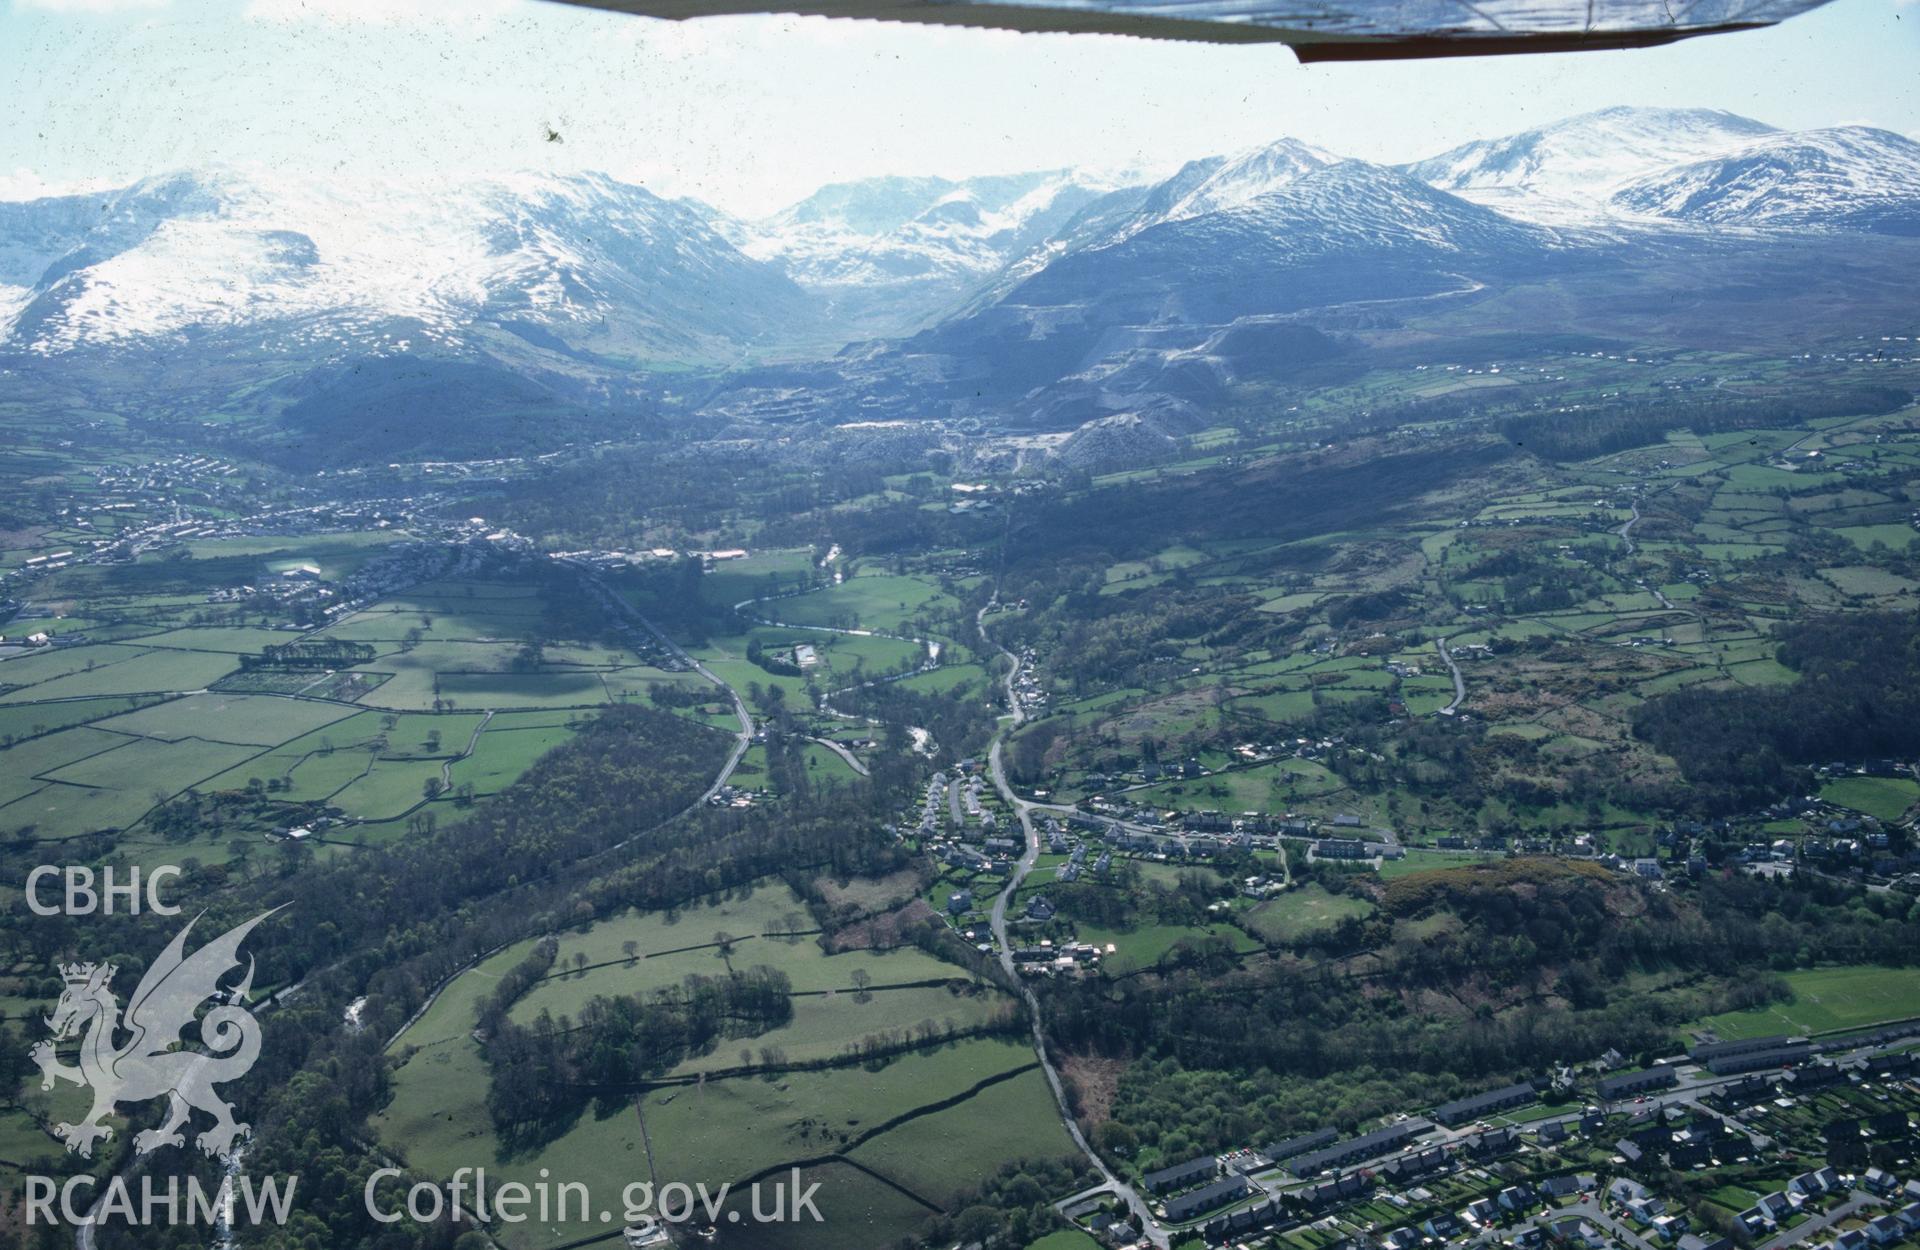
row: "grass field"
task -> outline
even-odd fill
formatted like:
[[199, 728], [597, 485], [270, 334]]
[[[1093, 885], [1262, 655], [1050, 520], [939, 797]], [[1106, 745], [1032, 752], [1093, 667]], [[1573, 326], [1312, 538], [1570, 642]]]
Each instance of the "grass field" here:
[[1897, 551], [1905, 551], [1920, 541], [1920, 532], [1907, 525], [1897, 524], [1883, 524], [1866, 526], [1846, 527], [1834, 531], [1850, 540], [1858, 547], [1864, 550], [1870, 549], [1877, 543]]
[[1103, 948], [1113, 946], [1113, 951], [1104, 955], [1101, 966], [1105, 971], [1117, 973], [1151, 966], [1183, 941], [1197, 941], [1209, 937], [1225, 938], [1239, 949], [1256, 949], [1259, 942], [1236, 927], [1225, 924], [1201, 927], [1154, 924], [1140, 926], [1131, 930], [1108, 929], [1081, 925], [1076, 933], [1079, 939]]
[[[475, 743], [472, 755], [454, 762], [449, 770], [453, 786], [471, 783], [480, 795], [496, 794], [522, 775], [544, 754], [563, 745], [575, 736], [575, 731], [565, 726], [514, 728], [496, 728], [491, 724]], [[455, 743], [455, 750], [464, 749], [464, 740]]]
[[1897, 821], [1920, 797], [1920, 784], [1909, 778], [1849, 777], [1829, 782], [1821, 788], [1820, 796], [1825, 800], [1872, 816], [1884, 822]]
[[168, 741], [194, 737], [216, 741], [268, 747], [351, 716], [353, 709], [330, 703], [238, 694], [202, 694], [169, 701], [97, 723], [100, 728]]
[[1920, 1015], [1920, 969], [1861, 966], [1804, 970], [1784, 974], [1795, 995], [1791, 1001], [1754, 1010], [1728, 1013], [1700, 1021], [1701, 1027], [1710, 1028], [1723, 1039], [1732, 1040], [1778, 1033], [1809, 1034], [1848, 1029]]
[[[950, 1007], [945, 990], [924, 987], [902, 990], [875, 988], [960, 977], [960, 970], [914, 949], [825, 955], [814, 938], [757, 937], [739, 934], [724, 958], [719, 948], [708, 944], [711, 933], [689, 932], [681, 940], [703, 944], [651, 954], [641, 951], [632, 960], [617, 952], [606, 962], [577, 973], [557, 974], [542, 982], [514, 1007], [513, 1018], [528, 1022], [542, 1009], [558, 1015], [575, 1012], [595, 995], [633, 994], [677, 983], [692, 975], [714, 976], [759, 967], [773, 968], [788, 975], [801, 1004], [858, 1009], [851, 996], [856, 970], [867, 973], [875, 1003], [905, 995], [920, 1006]], [[563, 945], [563, 962], [572, 962]], [[883, 1007], [882, 1016], [899, 1014]]]
[[[841, 1227], [841, 1241], [782, 1228], [781, 1248], [844, 1245], [845, 1227], [888, 1228], [888, 1241], [912, 1228], [934, 1205], [978, 1183], [1008, 1159], [1072, 1153], [1049, 1094], [1024, 1041], [973, 1039], [930, 1045], [880, 1065], [845, 1066], [775, 1078], [716, 1078], [585, 1111], [562, 1137], [508, 1158], [495, 1136], [484, 1106], [489, 1074], [483, 1053], [470, 1034], [477, 1007], [505, 971], [526, 954], [529, 943], [500, 952], [457, 980], [404, 1037], [399, 1048], [410, 1055], [395, 1075], [395, 1097], [373, 1122], [383, 1142], [410, 1165], [432, 1176], [483, 1164], [501, 1180], [534, 1180], [542, 1169], [590, 1185], [597, 1206], [629, 1183], [651, 1179], [716, 1185], [845, 1151], [858, 1164], [816, 1162], [840, 1189], [819, 1193], [828, 1221], [859, 1220]], [[632, 993], [690, 975], [763, 964], [787, 971], [797, 992], [791, 1026], [726, 1045], [683, 1066], [682, 1072], [712, 1072], [763, 1046], [780, 1046], [788, 1059], [832, 1058], [868, 1033], [909, 1029], [925, 1019], [967, 1025], [1006, 1001], [998, 991], [956, 993], [942, 987], [883, 989], [896, 981], [966, 979], [960, 969], [913, 949], [827, 955], [813, 938], [766, 935], [795, 926], [805, 912], [785, 885], [767, 883], [744, 896], [666, 916], [632, 912], [560, 935], [559, 973], [542, 982], [515, 1008], [515, 1016], [575, 1010], [594, 994]], [[502, 1229], [502, 1240], [512, 1250], [527, 1250], [606, 1231], [595, 1219], [554, 1221]], [[854, 968], [872, 976], [872, 992], [848, 990]], [[726, 954], [712, 944], [719, 933], [735, 938]]]
[[832, 588], [760, 605], [764, 617], [804, 625], [854, 627], [900, 634], [906, 621], [937, 601], [946, 604], [952, 603], [938, 587], [919, 578], [881, 574], [857, 577]]
[[712, 572], [702, 579], [701, 590], [704, 598], [717, 606], [729, 606], [744, 599], [778, 593], [793, 586], [813, 570], [812, 552], [805, 548], [755, 551], [745, 558], [716, 563]]
[[[1287, 759], [1221, 772], [1196, 780], [1163, 784], [1136, 791], [1130, 797], [1145, 805], [1190, 810], [1220, 810], [1234, 813], [1251, 810], [1283, 810], [1292, 800], [1328, 794], [1345, 789], [1345, 783], [1319, 764], [1307, 760]], [[1310, 694], [1296, 696], [1310, 700]], [[1290, 695], [1266, 698], [1294, 698]]]
[[[738, 1179], [781, 1162], [855, 1150], [853, 1157], [890, 1176], [884, 1161], [891, 1148], [866, 1158], [866, 1149], [879, 1148], [917, 1122], [935, 1125], [955, 1117], [947, 1127], [979, 1148], [991, 1148], [993, 1133], [960, 1131], [970, 1116], [954, 1117], [960, 1106], [888, 1128], [889, 1124], [929, 1105], [965, 1096], [971, 1088], [1034, 1064], [1031, 1048], [1014, 1042], [976, 1040], [928, 1049], [872, 1069], [855, 1067], [783, 1076], [780, 1080], [732, 1079], [652, 1091], [641, 1104], [655, 1147], [655, 1167], [663, 1180]], [[1017, 1082], [1018, 1078], [984, 1086], [977, 1098]], [[1043, 1090], [1044, 1110], [1052, 1115], [1051, 1097]], [[1050, 1127], [1065, 1138], [1056, 1115]]]
[[[796, 998], [791, 1022], [754, 1039], [754, 1047], [778, 1047], [793, 1061], [832, 1059], [867, 1038], [908, 1033], [926, 1021], [938, 1028], [964, 1029], [979, 1026], [1012, 1002], [998, 991], [983, 990], [959, 994], [941, 986], [871, 992], [863, 1003], [852, 993]], [[708, 1072], [736, 1065], [740, 1059], [733, 1048], [689, 1059], [675, 1070], [680, 1073]]]
[[[849, 1245], [891, 1245], [904, 1240], [923, 1224], [929, 1208], [851, 1165], [833, 1163], [801, 1170], [797, 1182], [802, 1191], [815, 1182], [820, 1186], [814, 1202], [822, 1217], [817, 1223], [809, 1216], [797, 1222], [753, 1223], [743, 1215], [741, 1224], [723, 1223], [726, 1250], [848, 1250]], [[740, 1198], [736, 1196], [727, 1203], [729, 1210], [749, 1208], [751, 1198]], [[764, 1183], [769, 1186], [784, 1183], [785, 1173]], [[856, 1242], [849, 1239], [849, 1230], [858, 1230]], [[770, 1195], [765, 1200], [770, 1209], [774, 1201]]]
[[[595, 995], [633, 995], [676, 983], [692, 975], [715, 976], [763, 965], [787, 974], [796, 997], [792, 1023], [754, 1040], [754, 1046], [782, 1046], [793, 1060], [830, 1057], [862, 1037], [930, 1022], [966, 1027], [986, 1019], [1009, 1001], [1001, 992], [971, 985], [967, 973], [916, 948], [826, 954], [813, 936], [786, 934], [811, 926], [800, 900], [783, 884], [765, 884], [743, 897], [683, 911], [670, 921], [663, 913], [630, 912], [561, 934], [554, 971], [514, 1005], [511, 1017], [526, 1024], [545, 1011], [557, 1017], [574, 1013]], [[407, 1046], [424, 1046], [463, 1036], [472, 1026], [475, 1008], [501, 973], [525, 957], [534, 944], [523, 941], [457, 979], [402, 1041]], [[734, 1047], [689, 1059], [685, 1071], [709, 1071], [738, 1063]], [[855, 994], [856, 972], [865, 972], [870, 992]], [[722, 933], [730, 939], [725, 951], [716, 943]]]
[[1243, 923], [1262, 937], [1274, 942], [1289, 942], [1327, 930], [1349, 917], [1363, 918], [1373, 913], [1373, 905], [1363, 899], [1342, 895], [1333, 895], [1317, 883], [1311, 883], [1260, 903], [1245, 914]]
[[[151, 650], [131, 645], [103, 644], [77, 647], [47, 657], [80, 667], [0, 695], [0, 702], [13, 703], [105, 695], [117, 695], [158, 692], [169, 693], [202, 689], [238, 667], [233, 655], [169, 650]], [[0, 671], [8, 682], [18, 682], [33, 674], [19, 669], [39, 656], [8, 662]]]
[[[210, 793], [262, 783], [265, 802], [329, 805], [366, 830], [339, 833], [337, 845], [404, 836], [403, 820], [427, 801], [426, 788], [446, 771], [450, 789], [468, 786], [481, 799], [500, 792], [610, 700], [644, 699], [654, 683], [697, 680], [651, 667], [627, 649], [604, 641], [555, 640], [531, 668], [522, 652], [526, 639], [542, 632], [549, 606], [532, 583], [478, 579], [429, 582], [355, 613], [316, 635], [240, 623], [255, 612], [211, 613], [201, 588], [259, 576], [259, 548], [300, 563], [308, 553], [264, 541], [229, 544], [192, 567], [146, 563], [76, 571], [69, 594], [100, 597], [100, 611], [119, 614], [119, 623], [93, 631], [99, 641], [17, 654], [0, 662], [0, 833], [29, 829], [40, 841], [57, 841], [100, 830], [118, 830], [144, 856], [159, 851], [138, 822], [156, 803], [190, 789]], [[238, 657], [298, 637], [340, 638], [370, 644], [377, 658], [340, 674], [240, 670]], [[376, 541], [318, 541], [312, 558], [350, 568], [391, 538]], [[203, 863], [225, 860], [228, 849], [196, 840], [189, 849]], [[65, 637], [82, 631], [90, 622], [74, 615], [61, 620]], [[280, 827], [314, 814], [289, 808]], [[439, 800], [443, 812], [454, 811], [452, 795]], [[473, 738], [488, 711], [487, 734]]]
[[83, 726], [64, 730], [17, 744], [0, 755], [0, 829], [19, 830], [31, 827], [42, 840], [56, 840], [95, 830], [127, 828], [157, 802], [210, 778], [258, 752], [259, 748], [186, 738], [175, 741], [136, 737]]
[[1498, 857], [1493, 853], [1473, 852], [1446, 852], [1409, 849], [1401, 859], [1384, 860], [1378, 873], [1384, 880], [1433, 869], [1457, 867]]
[[[104, 697], [41, 705], [30, 704], [0, 707], [0, 743], [9, 743], [15, 740], [47, 733], [70, 726], [102, 720], [146, 705], [152, 700], [132, 697]], [[0, 678], [4, 678], [4, 669], [0, 669]]]
[[1029, 1244], [1026, 1250], [1100, 1250], [1100, 1243], [1087, 1234], [1078, 1230], [1062, 1230], [1050, 1234]]
[[802, 751], [810, 777], [816, 781], [855, 782], [860, 777], [836, 751], [819, 743], [807, 742]]
[[[958, 1106], [903, 1123], [855, 1149], [849, 1156], [922, 1196], [944, 1205], [1012, 1159], [1048, 1159], [1075, 1154], [1042, 1071], [1030, 1068], [1014, 1078], [985, 1087]], [[1013, 1046], [1014, 1053], [1026, 1054], [1025, 1046]]]

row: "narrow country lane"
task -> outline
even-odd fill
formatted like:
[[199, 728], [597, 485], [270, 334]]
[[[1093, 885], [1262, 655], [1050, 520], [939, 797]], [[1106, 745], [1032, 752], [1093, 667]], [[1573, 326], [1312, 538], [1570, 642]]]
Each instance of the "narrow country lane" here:
[[[1047, 1045], [1040, 1000], [1017, 972], [1007, 931], [1007, 913], [1010, 902], [1037, 860], [1041, 842], [1031, 814], [1036, 805], [1020, 797], [1007, 780], [1002, 759], [1005, 736], [1024, 722], [1026, 716], [1014, 686], [1021, 667], [1018, 656], [994, 643], [1011, 664], [1004, 682], [1009, 708], [987, 754], [990, 777], [1001, 797], [1014, 809], [1023, 830], [1026, 847], [1002, 891], [996, 896], [991, 913], [991, 927], [1000, 964], [1018, 987], [1027, 1007], [1032, 1025], [1034, 1046], [1068, 1134], [1099, 1174], [1104, 1185], [1088, 1193], [1107, 1191], [1121, 1198], [1153, 1246], [1165, 1250], [1171, 1244], [1167, 1233], [1158, 1226], [1148, 1205], [1138, 1192], [1111, 1171], [1086, 1139], [1070, 1109], [1063, 1084]], [[975, 617], [981, 641], [989, 641], [984, 624], [986, 607]]]

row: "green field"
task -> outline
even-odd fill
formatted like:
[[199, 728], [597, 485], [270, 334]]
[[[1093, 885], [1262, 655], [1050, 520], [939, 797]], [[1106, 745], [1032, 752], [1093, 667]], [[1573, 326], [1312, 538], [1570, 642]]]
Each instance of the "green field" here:
[[[1072, 1150], [1030, 1047], [1020, 1040], [973, 1039], [929, 1045], [876, 1066], [846, 1064], [771, 1078], [721, 1077], [655, 1089], [622, 1104], [587, 1111], [557, 1138], [529, 1152], [504, 1153], [484, 1110], [488, 1073], [483, 1052], [469, 1033], [478, 1004], [531, 946], [520, 942], [455, 980], [398, 1045], [407, 1058], [395, 1075], [393, 1101], [374, 1119], [375, 1132], [412, 1166], [432, 1176], [481, 1163], [502, 1179], [532, 1179], [541, 1168], [590, 1184], [597, 1199], [637, 1180], [732, 1183], [793, 1161], [846, 1157], [887, 1177], [897, 1189], [840, 1163], [822, 1165], [844, 1188], [832, 1199], [842, 1218], [881, 1221], [903, 1233], [935, 1206], [984, 1179], [1010, 1158], [1070, 1155]], [[568, 1014], [596, 994], [629, 994], [699, 976], [762, 964], [786, 971], [796, 990], [794, 1023], [690, 1059], [680, 1073], [712, 1073], [766, 1047], [779, 1047], [787, 1061], [837, 1060], [850, 1042], [874, 1032], [909, 1030], [924, 1020], [969, 1026], [1008, 1001], [999, 992], [957, 994], [941, 986], [889, 989], [893, 983], [966, 979], [962, 971], [914, 948], [827, 955], [812, 937], [788, 938], [783, 931], [806, 921], [799, 901], [784, 885], [767, 884], [746, 895], [683, 911], [675, 918], [633, 911], [561, 935], [555, 971], [514, 1007], [515, 1018]], [[501, 1230], [505, 1246], [527, 1250], [603, 1230], [577, 1220]], [[872, 977], [866, 994], [850, 989], [856, 967]]]
[[953, 603], [940, 588], [920, 578], [878, 574], [857, 577], [832, 588], [759, 605], [762, 614], [770, 619], [804, 625], [854, 627], [903, 634], [905, 623], [931, 605]]
[[[497, 727], [491, 722], [475, 743], [472, 755], [454, 762], [449, 770], [452, 785], [472, 784], [480, 795], [497, 793], [527, 771], [540, 757], [570, 741], [576, 732], [565, 726], [514, 728]], [[465, 742], [459, 742], [455, 749], [462, 749]]]
[[1089, 1235], [1077, 1230], [1062, 1230], [1050, 1234], [1028, 1245], [1025, 1250], [1100, 1250], [1100, 1244]]
[[1185, 810], [1219, 810], [1229, 812], [1285, 810], [1294, 800], [1326, 795], [1345, 789], [1345, 783], [1324, 767], [1310, 760], [1284, 759], [1248, 767], [1221, 771], [1197, 780], [1161, 784], [1133, 792], [1129, 797], [1144, 805]]
[[1410, 848], [1402, 858], [1384, 860], [1378, 872], [1383, 879], [1390, 879], [1412, 873], [1444, 868], [1451, 868], [1498, 857], [1495, 853], [1479, 852], [1430, 851]]
[[1197, 941], [1209, 937], [1225, 938], [1238, 949], [1257, 949], [1258, 941], [1237, 928], [1224, 924], [1201, 927], [1149, 924], [1127, 930], [1085, 925], [1078, 927], [1078, 939], [1103, 948], [1102, 970], [1118, 973], [1151, 966], [1183, 941]]
[[1263, 901], [1245, 913], [1241, 921], [1250, 929], [1271, 942], [1288, 942], [1329, 930], [1348, 917], [1363, 918], [1375, 911], [1373, 905], [1365, 900], [1347, 895], [1333, 895], [1316, 882], [1286, 892], [1275, 898]]
[[41, 657], [10, 661], [0, 671], [9, 682], [18, 682], [44, 670], [48, 677], [0, 696], [0, 702], [15, 703], [93, 696], [160, 692], [168, 693], [202, 689], [238, 667], [234, 657], [226, 654], [148, 649], [130, 645], [103, 644], [70, 648], [47, 658], [77, 667], [54, 676], [49, 669], [24, 671], [20, 668]]
[[1897, 551], [1909, 550], [1915, 543], [1920, 543], [1920, 532], [1908, 525], [1896, 524], [1884, 524], [1867, 526], [1844, 527], [1834, 531], [1850, 540], [1858, 547], [1864, 550], [1870, 550], [1878, 543]]
[[[920, 1195], [944, 1205], [1012, 1159], [1064, 1158], [1075, 1153], [1043, 1072], [1030, 1067], [1014, 1078], [983, 1088], [957, 1107], [904, 1122], [853, 1150], [850, 1157]], [[1025, 1046], [1014, 1046], [1015, 1054], [1028, 1054]]]
[[1920, 1016], [1920, 969], [1861, 966], [1804, 970], [1784, 974], [1794, 993], [1793, 1000], [1759, 1009], [1721, 1014], [1699, 1022], [1724, 1039], [1731, 1040], [1779, 1033], [1810, 1034], [1848, 1029]]
[[[784, 1076], [778, 1081], [732, 1079], [652, 1091], [641, 1105], [655, 1144], [655, 1166], [663, 1180], [738, 1179], [783, 1161], [843, 1152], [938, 1202], [956, 1177], [979, 1177], [997, 1166], [981, 1156], [998, 1148], [987, 1126], [1007, 1119], [1035, 1131], [1035, 1154], [1054, 1153], [1066, 1139], [1049, 1093], [1023, 1088], [1022, 1081], [1038, 1075], [1030, 1047], [1009, 1041], [979, 1040], [931, 1048], [871, 1069], [851, 1067]], [[930, 1149], [929, 1127], [974, 1151], [976, 1158], [951, 1166], [947, 1178], [893, 1175], [908, 1150], [896, 1149], [897, 1134], [914, 1134]], [[1011, 1105], [1013, 1101], [1036, 1103], [1044, 1119], [1034, 1121]], [[914, 1116], [929, 1105], [964, 1098], [957, 1106], [934, 1114]]]
[[[48, 733], [66, 727], [100, 720], [147, 705], [153, 700], [131, 697], [104, 697], [49, 704], [31, 704], [0, 707], [0, 744], [8, 744], [16, 740]], [[0, 668], [0, 680], [4, 679], [5, 668]]]
[[[0, 663], [0, 833], [28, 829], [42, 842], [113, 829], [139, 843], [142, 817], [158, 803], [193, 789], [203, 795], [260, 786], [256, 835], [324, 814], [298, 805], [323, 804], [369, 832], [328, 835], [332, 845], [388, 840], [405, 832], [399, 822], [426, 804], [429, 784], [446, 783], [441, 809], [452, 813], [455, 790], [482, 799], [505, 788], [609, 701], [643, 699], [656, 683], [698, 680], [650, 666], [615, 642], [555, 639], [529, 663], [522, 648], [545, 629], [550, 607], [539, 584], [477, 579], [424, 583], [313, 633], [245, 624], [258, 609], [213, 611], [193, 588], [260, 577], [263, 546], [296, 564], [308, 559], [276, 539], [212, 543], [204, 561], [136, 564], [73, 571], [70, 590], [100, 596], [103, 610], [127, 618], [94, 642], [21, 653]], [[371, 645], [376, 659], [338, 674], [307, 670], [240, 670], [239, 656], [300, 637], [337, 638]], [[315, 541], [315, 558], [348, 571], [393, 537], [373, 541], [341, 535]], [[190, 852], [204, 863], [228, 859], [228, 840], [195, 839]], [[68, 636], [89, 622], [69, 616], [62, 625]], [[137, 855], [157, 854], [160, 846], [148, 838]]]
[[[817, 1223], [809, 1216], [798, 1222], [759, 1224], [743, 1218], [740, 1224], [725, 1223], [728, 1250], [848, 1250], [848, 1230], [859, 1230], [860, 1245], [893, 1245], [913, 1235], [923, 1224], [931, 1208], [849, 1164], [831, 1163], [801, 1170], [797, 1186], [803, 1190], [815, 1182], [820, 1186], [814, 1202], [822, 1217]], [[741, 1198], [738, 1190], [727, 1204], [729, 1210], [750, 1208], [751, 1197]], [[766, 1182], [770, 1185], [784, 1183], [785, 1173]]]
[[1885, 822], [1897, 821], [1916, 800], [1920, 800], [1920, 784], [1909, 778], [1849, 777], [1828, 782], [1820, 791], [1820, 797], [1829, 802], [1867, 814]]
[[269, 747], [353, 715], [353, 709], [330, 703], [239, 694], [199, 694], [150, 706], [129, 714], [96, 723], [101, 728], [167, 741], [196, 737], [214, 741]]

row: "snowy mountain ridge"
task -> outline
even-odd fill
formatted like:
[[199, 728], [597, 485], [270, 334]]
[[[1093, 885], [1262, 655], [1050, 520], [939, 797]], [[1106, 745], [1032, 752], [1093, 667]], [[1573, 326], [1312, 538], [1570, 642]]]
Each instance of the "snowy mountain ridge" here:
[[[328, 178], [220, 168], [155, 176], [118, 190], [0, 202], [0, 349], [43, 354], [192, 340], [291, 353], [472, 349], [479, 340], [618, 369], [662, 361], [721, 364], [752, 356], [831, 351], [851, 340], [900, 337], [995, 303], [1067, 261], [1144, 241], [1131, 255], [1148, 256], [1172, 228], [1207, 222], [1265, 256], [1388, 255], [1420, 239], [1442, 254], [1464, 237], [1557, 247], [1586, 238], [1723, 229], [1920, 233], [1920, 143], [1858, 125], [1795, 133], [1717, 110], [1615, 108], [1473, 143], [1397, 168], [1350, 160], [1291, 138], [1190, 162], [1167, 176], [1065, 168], [976, 178], [890, 177], [830, 185], [778, 213], [748, 221], [599, 174], [526, 174], [473, 179]], [[1209, 265], [1230, 263], [1199, 247], [1191, 271], [1160, 269], [1164, 281], [1206, 283]], [[1505, 232], [1501, 222], [1550, 226], [1546, 236]], [[1185, 248], [1209, 230], [1180, 232]]]
[[[217, 170], [154, 177], [117, 192], [0, 205], [0, 295], [8, 311], [0, 335], [42, 353], [169, 335], [263, 329], [283, 338], [334, 339], [399, 323], [426, 340], [458, 341], [477, 319], [511, 320], [598, 338], [657, 339], [663, 348], [692, 349], [727, 330], [728, 316], [705, 305], [743, 285], [786, 307], [801, 303], [799, 291], [737, 251], [699, 211], [602, 175], [519, 175], [470, 181], [312, 178]], [[655, 315], [647, 296], [674, 288], [691, 297], [667, 319]]]

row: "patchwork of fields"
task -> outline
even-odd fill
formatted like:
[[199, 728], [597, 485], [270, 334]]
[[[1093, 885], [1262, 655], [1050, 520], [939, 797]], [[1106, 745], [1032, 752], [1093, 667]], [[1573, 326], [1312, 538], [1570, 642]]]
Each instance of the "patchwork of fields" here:
[[[317, 631], [296, 630], [266, 607], [219, 607], [207, 599], [235, 579], [268, 580], [278, 565], [311, 563], [345, 573], [381, 549], [336, 535], [307, 545], [243, 539], [201, 544], [193, 559], [74, 570], [71, 579], [87, 613], [50, 620], [57, 646], [0, 652], [0, 832], [49, 844], [104, 835], [141, 861], [223, 863], [246, 854], [257, 837], [302, 825], [316, 829], [313, 844], [329, 852], [403, 835], [410, 821], [447, 816], [502, 789], [574, 732], [581, 719], [610, 703], [645, 699], [656, 687], [709, 688], [695, 675], [662, 671], [609, 641], [551, 642], [529, 651], [529, 640], [552, 634], [551, 608], [538, 584], [523, 578], [468, 577], [424, 582], [366, 606]], [[372, 657], [342, 670], [244, 669], [242, 659], [295, 639], [363, 644]], [[155, 825], [169, 805], [228, 792], [250, 797], [232, 828], [206, 834]]]
[[[1920, 468], [1920, 411], [1884, 415], [1814, 421], [1809, 427], [1673, 435], [1665, 442], [1580, 463], [1515, 465], [1453, 492], [1432, 494], [1378, 526], [1299, 539], [1181, 537], [1153, 556], [1111, 563], [1101, 595], [1122, 598], [1182, 584], [1249, 599], [1293, 634], [1287, 648], [1189, 640], [1115, 687], [1070, 677], [1082, 658], [1060, 662], [1050, 715], [1073, 718], [1071, 741], [1050, 753], [1043, 786], [1069, 800], [1099, 793], [1155, 810], [1280, 811], [1323, 820], [1349, 812], [1418, 844], [1450, 830], [1495, 828], [1534, 836], [1578, 826], [1627, 853], [1660, 813], [1628, 804], [1562, 799], [1568, 774], [1591, 768], [1628, 781], [1672, 782], [1672, 764], [1633, 736], [1633, 711], [1650, 696], [1690, 686], [1779, 686], [1796, 676], [1774, 658], [1776, 629], [1813, 611], [1914, 608], [1920, 585], [1874, 555], [1915, 549], [1912, 492], [1887, 483]], [[1458, 709], [1513, 746], [1497, 775], [1481, 775], [1471, 793], [1446, 785], [1450, 765], [1421, 745], [1387, 761], [1403, 780], [1357, 784], [1292, 749], [1316, 724], [1417, 722], [1453, 704], [1452, 657], [1467, 691]], [[1823, 797], [1883, 820], [1897, 819], [1920, 795], [1905, 778], [1837, 781]], [[1212, 775], [1169, 780], [1140, 773], [1140, 745], [1151, 740], [1165, 752], [1173, 744]], [[1790, 537], [1823, 553], [1811, 570], [1786, 572], [1775, 563]], [[1252, 761], [1219, 748], [1235, 740], [1265, 747]]]
[[[1065, 1156], [1072, 1151], [1030, 1047], [1019, 1037], [965, 1036], [1005, 1014], [1008, 996], [916, 948], [827, 954], [809, 930], [804, 904], [784, 885], [763, 884], [748, 895], [668, 914], [628, 913], [561, 934], [553, 970], [512, 1007], [511, 1017], [526, 1024], [548, 1015], [561, 1027], [593, 997], [629, 995], [758, 966], [779, 969], [792, 983], [794, 1019], [783, 1027], [688, 1060], [628, 1096], [603, 1099], [556, 1139], [531, 1151], [509, 1153], [496, 1137], [485, 1106], [488, 1066], [472, 1031], [477, 1007], [502, 975], [532, 951], [532, 941], [501, 951], [455, 980], [392, 1048], [404, 1060], [395, 1077], [395, 1098], [374, 1123], [382, 1138], [413, 1167], [432, 1175], [483, 1164], [499, 1179], [534, 1179], [543, 1168], [610, 1196], [634, 1181], [718, 1184], [778, 1176], [797, 1165], [823, 1181], [818, 1201], [830, 1228], [840, 1220], [877, 1220], [901, 1231], [1013, 1158]], [[600, 1231], [588, 1224], [525, 1225], [502, 1233], [510, 1247], [535, 1247]], [[886, 1060], [858, 1061], [850, 1051], [875, 1039], [901, 1039], [906, 1050]], [[820, 1230], [788, 1229], [779, 1245], [831, 1245]]]

